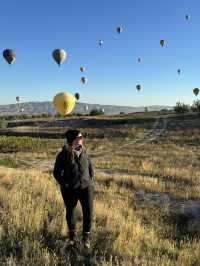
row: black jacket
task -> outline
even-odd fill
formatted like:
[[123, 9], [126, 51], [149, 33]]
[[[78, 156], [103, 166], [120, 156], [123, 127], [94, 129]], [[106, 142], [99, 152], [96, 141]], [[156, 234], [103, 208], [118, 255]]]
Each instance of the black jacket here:
[[80, 188], [82, 189], [85, 188], [91, 184], [94, 176], [94, 173], [91, 161], [87, 154], [85, 150], [84, 149], [79, 157], [75, 156], [73, 162], [69, 159], [69, 151], [68, 151], [66, 146], [64, 146], [61, 152], [58, 154], [55, 162], [53, 174], [55, 178], [62, 187], [67, 187], [75, 189]]

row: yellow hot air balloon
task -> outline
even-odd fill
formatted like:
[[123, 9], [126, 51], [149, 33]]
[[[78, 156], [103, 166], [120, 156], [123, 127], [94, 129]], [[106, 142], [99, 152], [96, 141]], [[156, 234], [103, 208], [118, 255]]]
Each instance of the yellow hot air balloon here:
[[53, 100], [53, 103], [57, 111], [60, 115], [65, 116], [70, 113], [71, 113], [74, 108], [75, 104], [75, 99], [74, 95], [71, 94], [67, 92], [63, 92], [56, 95], [55, 96]]
[[195, 88], [194, 87], [193, 92], [195, 95], [196, 97], [199, 93], [199, 88]]

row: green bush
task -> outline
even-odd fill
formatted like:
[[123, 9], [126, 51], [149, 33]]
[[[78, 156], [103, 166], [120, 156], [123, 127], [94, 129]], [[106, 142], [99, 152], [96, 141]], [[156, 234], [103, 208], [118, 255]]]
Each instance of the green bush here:
[[11, 158], [7, 157], [3, 159], [0, 159], [0, 165], [5, 166], [11, 168], [17, 168], [19, 166], [15, 160]]
[[90, 114], [91, 116], [102, 115], [104, 114], [104, 111], [101, 109], [92, 109], [90, 112]]

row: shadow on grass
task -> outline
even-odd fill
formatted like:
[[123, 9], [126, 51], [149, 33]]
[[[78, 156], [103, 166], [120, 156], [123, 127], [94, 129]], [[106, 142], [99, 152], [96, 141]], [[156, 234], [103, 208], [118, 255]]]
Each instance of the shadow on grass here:
[[[110, 178], [107, 178], [103, 180], [99, 181], [101, 185], [106, 186], [104, 187], [108, 187], [112, 186], [113, 182], [114, 182], [114, 178], [112, 177], [108, 177]], [[100, 195], [100, 192], [94, 192], [98, 195]], [[105, 192], [104, 194], [106, 194]], [[103, 192], [102, 193], [103, 195]]]
[[[112, 249], [113, 243], [120, 233], [112, 232], [105, 229], [102, 231], [93, 232], [91, 242], [91, 246], [90, 250], [85, 250], [81, 242], [82, 236], [80, 233], [78, 236], [78, 240], [75, 246], [71, 247], [68, 243], [68, 239], [67, 236], [62, 236], [57, 234], [53, 232], [48, 231], [48, 227], [47, 223], [44, 223], [44, 227], [41, 231], [43, 245], [51, 252], [56, 254], [57, 257], [64, 259], [70, 263], [69, 265], [77, 266], [80, 265], [90, 266], [91, 265], [100, 265], [101, 260], [109, 261], [112, 253], [113, 253]], [[103, 228], [105, 228], [105, 223], [104, 219], [98, 219], [100, 217], [96, 217], [99, 222], [99, 225]]]
[[112, 232], [107, 230], [106, 229], [104, 226], [104, 230], [98, 231], [96, 233], [95, 238], [93, 241], [93, 255], [95, 256], [97, 261], [100, 261], [103, 257], [106, 261], [110, 261], [110, 259], [111, 255], [115, 255], [113, 253], [113, 244], [115, 240], [116, 240], [120, 233], [115, 231]]
[[18, 232], [15, 237], [16, 238], [11, 237], [5, 228], [4, 229], [6, 233], [3, 234], [0, 239], [0, 249], [1, 259], [4, 260], [9, 257], [12, 256], [16, 258], [19, 262], [21, 258], [22, 260], [23, 254], [23, 247], [21, 244], [21, 242], [24, 236], [23, 232], [19, 231]]

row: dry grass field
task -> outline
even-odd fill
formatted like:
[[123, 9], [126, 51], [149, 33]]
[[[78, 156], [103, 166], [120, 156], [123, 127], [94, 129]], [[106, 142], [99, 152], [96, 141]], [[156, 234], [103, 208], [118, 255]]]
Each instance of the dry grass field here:
[[[167, 266], [178, 265], [189, 266], [200, 265], [200, 163], [200, 123], [196, 117], [180, 118], [168, 117], [162, 120], [152, 121], [151, 126], [134, 125], [134, 123], [104, 127], [83, 128], [83, 132], [91, 132], [86, 141], [87, 148], [95, 168], [95, 200], [93, 224], [92, 245], [90, 250], [86, 252], [81, 245], [73, 249], [69, 247], [67, 240], [67, 228], [65, 218], [65, 211], [59, 188], [52, 175], [52, 168], [56, 154], [64, 143], [64, 139], [46, 139], [26, 137], [0, 137], [0, 265], [22, 266], [79, 265], [138, 265]], [[82, 214], [79, 204], [76, 211], [78, 233], [80, 237], [82, 226]]]

